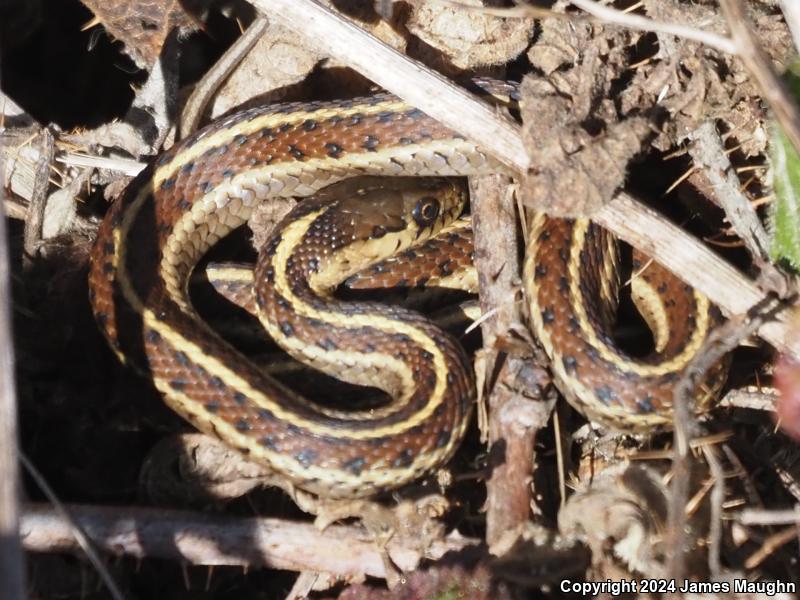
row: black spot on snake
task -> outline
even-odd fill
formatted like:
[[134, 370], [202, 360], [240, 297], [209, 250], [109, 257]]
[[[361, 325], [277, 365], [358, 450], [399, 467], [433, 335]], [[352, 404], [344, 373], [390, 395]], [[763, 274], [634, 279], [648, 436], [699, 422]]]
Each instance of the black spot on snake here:
[[380, 142], [378, 138], [371, 135], [367, 135], [361, 147], [368, 151], [373, 152], [377, 151], [378, 146]]
[[356, 457], [342, 463], [342, 468], [348, 471], [354, 475], [359, 476], [366, 464], [366, 460], [362, 457]]
[[568, 320], [568, 328], [569, 332], [574, 334], [575, 333], [579, 330], [579, 323], [576, 317], [574, 316], [570, 316]]
[[260, 438], [259, 441], [262, 446], [268, 449], [275, 451], [277, 450], [277, 445], [275, 440], [275, 436], [271, 435], [267, 435]]
[[449, 428], [444, 428], [440, 430], [437, 436], [436, 443], [436, 448], [442, 448], [447, 445], [451, 438], [451, 434]]
[[325, 144], [325, 148], [329, 157], [334, 158], [339, 158], [343, 154], [344, 150], [341, 146], [332, 142], [328, 142]]
[[606, 386], [602, 386], [595, 388], [595, 395], [604, 405], [608, 406], [612, 402], [617, 400], [617, 395], [610, 387]]
[[174, 353], [175, 360], [182, 366], [187, 367], [190, 363], [188, 357], [183, 351], [178, 351]]
[[636, 402], [637, 407], [641, 413], [650, 413], [654, 411], [653, 400], [652, 395], [647, 395], [643, 398], [637, 399]]
[[413, 461], [413, 453], [410, 449], [406, 448], [399, 453], [395, 458], [392, 463], [392, 467], [397, 468], [402, 468], [410, 466]]
[[295, 459], [304, 467], [307, 468], [313, 464], [317, 458], [317, 454], [314, 450], [310, 449], [303, 449], [295, 455]]
[[333, 351], [338, 349], [338, 345], [329, 337], [321, 338], [317, 343], [317, 345], [324, 350], [329, 351]]

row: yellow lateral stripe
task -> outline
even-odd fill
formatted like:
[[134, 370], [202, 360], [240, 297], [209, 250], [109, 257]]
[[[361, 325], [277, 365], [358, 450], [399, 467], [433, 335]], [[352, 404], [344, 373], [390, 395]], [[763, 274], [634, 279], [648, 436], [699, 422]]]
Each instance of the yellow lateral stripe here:
[[[438, 140], [417, 144], [349, 155], [350, 170], [341, 169], [341, 159], [325, 158], [310, 159], [302, 162], [282, 163], [249, 169], [223, 182], [200, 199], [176, 222], [165, 244], [166, 249], [176, 244], [176, 235], [187, 235], [196, 255], [207, 250], [207, 241], [195, 239], [196, 223], [204, 221], [203, 216], [212, 213], [225, 214], [225, 207], [232, 197], [242, 198], [242, 189], [249, 190], [256, 180], [263, 186], [268, 186], [271, 181], [283, 181], [295, 178], [299, 184], [293, 188], [285, 187], [277, 192], [270, 192], [269, 197], [288, 197], [307, 196], [323, 187], [359, 173], [379, 174], [383, 172], [390, 175], [389, 166], [393, 157], [409, 155], [414, 156], [421, 153], [425, 155], [437, 153], [444, 156], [458, 150], [465, 151], [474, 147], [470, 142], [459, 140]], [[169, 274], [174, 271], [166, 251], [160, 268], [171, 296], [179, 297], [181, 282]], [[455, 174], [455, 168], [443, 169], [441, 174]], [[184, 249], [190, 246], [189, 242], [179, 243]], [[266, 199], [256, 197], [253, 204]], [[435, 175], [440, 173], [420, 173], [420, 175]], [[325, 173], [329, 178], [318, 177]], [[313, 183], [304, 183], [300, 180], [308, 180]], [[318, 175], [311, 179], [311, 173]]]
[[393, 98], [374, 105], [355, 105], [349, 109], [323, 107], [312, 111], [298, 111], [290, 113], [278, 113], [272, 112], [237, 124], [229, 128], [222, 128], [207, 136], [196, 140], [194, 144], [180, 151], [171, 161], [157, 169], [152, 177], [153, 185], [156, 189], [185, 165], [194, 161], [210, 149], [228, 144], [238, 135], [248, 136], [265, 128], [276, 128], [282, 125], [295, 125], [309, 119], [326, 120], [335, 117], [345, 118], [357, 114], [372, 115], [384, 112], [400, 112], [411, 109], [410, 105]]
[[580, 287], [580, 258], [589, 224], [589, 220], [578, 220], [573, 227], [573, 237], [568, 265], [571, 307], [587, 342], [596, 349], [602, 358], [626, 372], [632, 372], [641, 376], [655, 377], [678, 371], [689, 362], [703, 342], [708, 328], [708, 300], [696, 294], [698, 298], [696, 319], [697, 325], [683, 350], [670, 360], [654, 365], [643, 363], [630, 358], [623, 360], [604, 342], [599, 337], [589, 321]]
[[[437, 375], [435, 387], [431, 394], [428, 402], [423, 409], [412, 416], [403, 424], [405, 429], [410, 429], [426, 421], [437, 407], [443, 402], [446, 389], [446, 380], [438, 374], [447, 373], [447, 364], [440, 349], [427, 334], [406, 323], [374, 315], [349, 315], [348, 320], [349, 324], [355, 327], [369, 327], [380, 330], [404, 334], [419, 346], [433, 355], [434, 371]], [[289, 302], [296, 313], [308, 318], [314, 318], [332, 325], [339, 325], [336, 313], [318, 310], [303, 301], [292, 293], [284, 268], [278, 267], [285, 264], [311, 223], [326, 209], [323, 208], [291, 223], [282, 233], [282, 241], [275, 250], [272, 263], [275, 268], [275, 279], [274, 284], [277, 292]], [[261, 315], [260, 320], [265, 327], [269, 327], [269, 321]], [[413, 378], [409, 383], [413, 386]]]
[[[350, 439], [374, 439], [408, 429], [404, 424], [360, 432], [344, 431], [340, 428], [323, 426], [316, 422], [304, 418], [265, 395], [241, 377], [232, 369], [216, 358], [205, 353], [195, 344], [188, 340], [174, 329], [160, 321], [152, 311], [145, 307], [141, 299], [133, 288], [127, 272], [126, 257], [126, 244], [115, 243], [115, 261], [118, 279], [123, 295], [130, 306], [141, 315], [145, 326], [154, 330], [177, 350], [184, 352], [195, 364], [202, 364], [210, 374], [217, 376], [231, 388], [239, 390], [260, 407], [269, 410], [279, 419], [296, 424], [318, 434]], [[126, 238], [137, 215], [150, 193], [150, 186], [144, 186], [130, 206], [126, 208], [121, 225], [114, 231], [115, 241]], [[192, 319], [198, 319], [192, 314]]]
[[[305, 466], [291, 456], [270, 450], [261, 444], [254, 438], [237, 430], [234, 425], [228, 423], [221, 419], [215, 419], [214, 415], [202, 409], [202, 405], [192, 398], [169, 387], [168, 383], [162, 380], [155, 380], [156, 386], [165, 398], [166, 403], [179, 413], [193, 415], [198, 428], [208, 433], [227, 440], [235, 447], [248, 448], [252, 456], [263, 457], [278, 471], [298, 481], [315, 478], [325, 483], [334, 479], [344, 487], [359, 488], [365, 485], [383, 486], [408, 479], [410, 473], [417, 473], [428, 470], [436, 461], [428, 455], [417, 455], [409, 467], [394, 468], [386, 465], [376, 464], [356, 475], [346, 470], [311, 465]], [[335, 472], [335, 477], [330, 476]]]

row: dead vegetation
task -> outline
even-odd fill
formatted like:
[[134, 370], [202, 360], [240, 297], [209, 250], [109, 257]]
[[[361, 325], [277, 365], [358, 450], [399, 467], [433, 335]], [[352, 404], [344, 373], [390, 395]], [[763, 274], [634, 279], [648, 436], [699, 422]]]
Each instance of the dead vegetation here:
[[[769, 261], [767, 217], [771, 196], [768, 159], [773, 117], [795, 142], [800, 141], [800, 112], [779, 78], [800, 44], [800, 20], [791, 0], [647, 0], [609, 3], [558, 0], [531, 7], [465, 1], [375, 2], [268, 0], [221, 6], [163, 0], [83, 2], [95, 15], [78, 51], [69, 52], [73, 77], [103, 93], [105, 70], [81, 57], [90, 38], [101, 37], [102, 60], [130, 74], [133, 96], [119, 89], [94, 107], [92, 93], [66, 118], [25, 98], [49, 93], [54, 104], [75, 90], [61, 84], [52, 65], [39, 74], [23, 63], [33, 51], [52, 57], [66, 41], [52, 22], [64, 13], [35, 2], [13, 2], [2, 24], [0, 163], [8, 225], [8, 280], [2, 277], [14, 322], [14, 342], [3, 343], [0, 524], [6, 542], [0, 551], [0, 587], [43, 598], [178, 597], [296, 598], [520, 598], [562, 594], [561, 582], [645, 579], [797, 583], [799, 456], [795, 442], [773, 425], [776, 392], [771, 386], [776, 349], [792, 360], [800, 356], [793, 304], [797, 284]], [[474, 357], [481, 398], [479, 422], [440, 482], [428, 481], [359, 509], [362, 520], [316, 529], [301, 511], [312, 500], [265, 487], [269, 476], [217, 442], [191, 432], [165, 408], [153, 387], [121, 366], [106, 348], [89, 314], [85, 274], [87, 255], [100, 217], [143, 163], [200, 125], [245, 104], [363, 95], [377, 86], [388, 89], [476, 142], [508, 166], [508, 172], [470, 181], [480, 281], [482, 346]], [[705, 293], [729, 317], [676, 393], [675, 434], [631, 437], [594, 429], [560, 400], [527, 327], [519, 292], [527, 216], [536, 209], [560, 216], [589, 216]], [[732, 352], [732, 372], [719, 406], [699, 422], [689, 408], [692, 387], [716, 355]], [[460, 86], [476, 75], [521, 81], [519, 107], [507, 111], [488, 105]], [[29, 468], [16, 503], [16, 440]], [[28, 571], [22, 569], [12, 540], [19, 514]], [[331, 509], [320, 517], [331, 522], [352, 514]], [[236, 24], [253, 22], [236, 42]], [[87, 545], [96, 550], [93, 568], [84, 554]], [[19, 82], [24, 71], [39, 87]], [[16, 359], [17, 392], [10, 376]]]

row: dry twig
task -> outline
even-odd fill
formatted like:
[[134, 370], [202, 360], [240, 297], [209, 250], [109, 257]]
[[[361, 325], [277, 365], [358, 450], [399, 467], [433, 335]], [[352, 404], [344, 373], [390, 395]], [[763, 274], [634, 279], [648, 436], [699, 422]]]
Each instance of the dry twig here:
[[701, 175], [708, 183], [707, 187], [711, 195], [710, 199], [719, 205], [725, 212], [726, 217], [753, 256], [758, 260], [764, 258], [768, 242], [768, 236], [755, 210], [742, 191], [740, 182], [733, 169], [715, 125], [711, 120], [706, 120], [689, 136], [693, 143], [689, 146], [689, 153], [694, 162], [694, 166], [700, 170], [695, 173]]
[[[0, 311], [0, 583], [3, 589], [3, 595], [10, 600], [22, 600], [25, 596], [23, 559], [19, 537], [19, 478], [17, 456], [17, 403], [14, 350], [11, 320], [11, 300], [9, 246], [5, 219], [0, 219], [0, 296], [1, 300]], [[5, 196], [4, 168], [0, 168], [0, 198]]]
[[[371, 535], [359, 527], [332, 525], [322, 533], [311, 524], [272, 518], [234, 518], [176, 510], [66, 505], [66, 509], [74, 520], [86, 531], [97, 546], [114, 555], [126, 555], [141, 558], [161, 558], [201, 565], [234, 565], [298, 571], [314, 571], [331, 573], [344, 578], [385, 577], [385, 567]], [[24, 513], [20, 527], [25, 549], [34, 552], [63, 552], [78, 550], [71, 525], [62, 515], [45, 505], [28, 505]], [[413, 570], [423, 558], [415, 547], [415, 541], [394, 537], [386, 547], [394, 563], [405, 571]], [[448, 552], [461, 550], [480, 541], [456, 537], [432, 543], [425, 558], [438, 559]]]
[[691, 458], [690, 451], [692, 437], [696, 434], [697, 425], [691, 409], [691, 400], [694, 396], [694, 391], [710, 370], [739, 345], [740, 341], [753, 333], [766, 321], [771, 320], [784, 306], [778, 300], [766, 300], [762, 306], [755, 307], [746, 315], [738, 315], [711, 332], [700, 351], [695, 355], [675, 389], [673, 402], [674, 414], [674, 446], [672, 464], [673, 478], [669, 503], [669, 532], [670, 538], [669, 577], [677, 581], [683, 581], [685, 574], [686, 511], [685, 507], [689, 497], [690, 469]]
[[800, 54], [800, 4], [795, 0], [780, 0], [780, 4], [786, 21], [792, 34], [796, 51]]
[[246, 30], [203, 77], [201, 81], [197, 84], [182, 111], [179, 126], [179, 137], [183, 138], [195, 131], [210, 100], [219, 87], [237, 67], [243, 58], [253, 47], [268, 28], [269, 22], [263, 17], [257, 17]]
[[486, 382], [483, 391], [489, 396], [484, 400], [489, 406], [489, 433], [490, 455], [496, 457], [499, 464], [493, 464], [492, 474], [487, 484], [487, 541], [491, 547], [508, 531], [516, 531], [529, 520], [532, 495], [531, 483], [535, 456], [534, 444], [537, 431], [546, 426], [552, 405], [523, 396], [520, 384], [521, 374], [535, 369], [527, 360], [504, 353], [498, 347], [500, 341], [515, 329], [521, 329], [520, 305], [515, 300], [519, 284], [519, 267], [516, 212], [506, 176], [495, 175], [474, 179], [470, 195], [477, 200], [473, 208], [473, 220], [475, 228], [475, 262], [479, 275], [481, 307], [483, 313], [493, 314], [481, 324], [484, 343], [483, 360], [477, 362], [484, 367], [485, 375], [478, 379]]
[[[346, 19], [313, 2], [289, 0], [258, 1], [252, 2], [267, 14], [288, 23], [303, 23], [305, 27], [302, 32], [312, 43], [323, 34], [331, 43], [325, 51], [474, 141], [517, 171], [524, 173], [529, 167], [529, 161], [516, 124], [500, 116], [490, 107], [423, 66], [385, 45]], [[730, 315], [744, 313], [765, 297], [758, 287], [690, 236], [658, 216], [627, 194], [623, 193], [592, 217], [599, 223], [627, 242], [645, 252], [703, 293]], [[781, 321], [765, 324], [757, 333], [783, 352], [787, 352], [800, 359], [800, 341], [790, 334], [788, 324]]]
[[678, 24], [663, 23], [641, 16], [620, 11], [591, 0], [570, 0], [571, 3], [597, 18], [607, 23], [614, 24], [636, 30], [662, 33], [702, 43], [721, 52], [732, 54], [737, 54], [737, 46], [731, 39], [714, 33], [696, 29]]
[[775, 510], [747, 509], [742, 511], [738, 517], [738, 521], [745, 525], [756, 525], [763, 526], [786, 525], [791, 524], [800, 525], [800, 506], [796, 506], [794, 510]]

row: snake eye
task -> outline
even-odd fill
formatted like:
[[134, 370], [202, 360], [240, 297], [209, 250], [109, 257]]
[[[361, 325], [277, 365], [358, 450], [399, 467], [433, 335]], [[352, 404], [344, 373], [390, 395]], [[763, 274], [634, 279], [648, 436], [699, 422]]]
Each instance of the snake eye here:
[[439, 214], [440, 206], [438, 200], [433, 197], [422, 197], [413, 209], [412, 215], [417, 224], [421, 227], [426, 227], [432, 224]]

